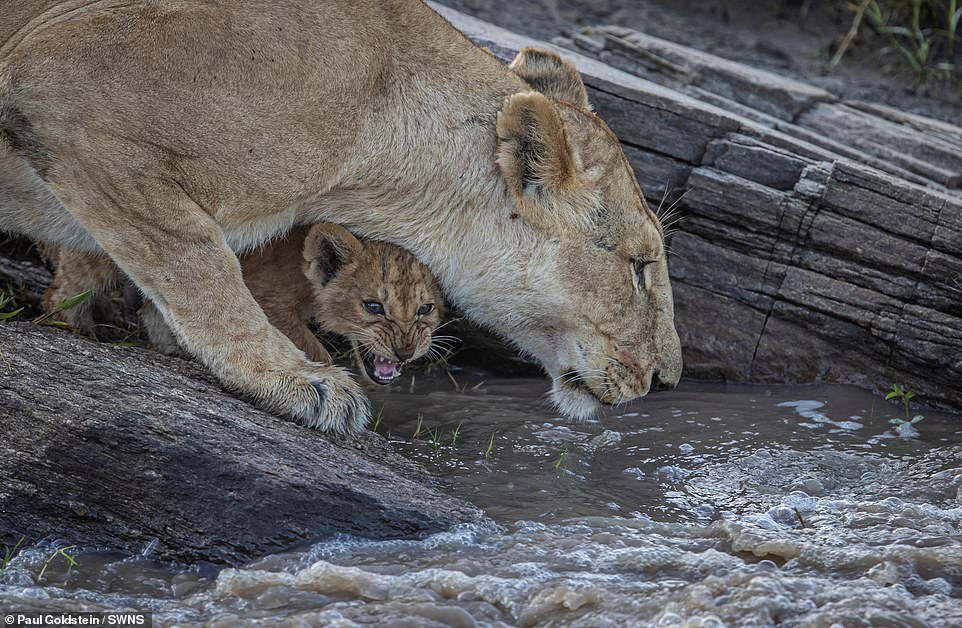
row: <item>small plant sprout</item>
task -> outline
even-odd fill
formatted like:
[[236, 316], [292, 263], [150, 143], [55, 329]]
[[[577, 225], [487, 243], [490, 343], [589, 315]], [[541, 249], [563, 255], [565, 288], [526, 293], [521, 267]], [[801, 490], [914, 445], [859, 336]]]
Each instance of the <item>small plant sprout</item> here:
[[460, 393], [461, 392], [461, 388], [460, 386], [450, 371], [446, 370], [445, 372], [448, 377], [452, 382], [454, 386], [456, 392]]
[[436, 427], [427, 429], [430, 438], [429, 439], [435, 451], [439, 451], [443, 445], [442, 438], [442, 432], [440, 428], [436, 426]]
[[463, 385], [460, 385], [449, 370], [446, 370], [445, 372], [454, 385], [455, 391], [459, 394], [465, 394], [469, 390], [477, 392], [484, 384], [486, 382], [482, 380], [482, 381], [475, 385], [469, 388], [469, 382], [467, 382]]
[[382, 406], [375, 418], [374, 424], [371, 428], [373, 432], [377, 432], [383, 418], [384, 407]]
[[910, 417], [910, 401], [916, 396], [914, 392], [909, 389], [898, 384], [893, 384], [892, 390], [885, 397], [886, 400], [898, 399], [902, 402], [904, 410], [904, 417], [892, 417], [889, 422], [895, 426], [895, 430], [898, 435], [902, 437], [914, 437], [919, 435], [919, 432], [915, 429], [914, 425], [924, 419], [924, 415], [918, 414], [914, 416]]
[[495, 432], [491, 434], [491, 435], [486, 449], [483, 454], [485, 460], [487, 460], [491, 455], [493, 451], [494, 446], [493, 445], [495, 437], [497, 433]]
[[412, 440], [418, 438], [421, 434], [424, 429], [423, 422], [423, 415], [419, 413], [417, 418], [417, 422], [414, 433], [412, 435]]
[[568, 454], [568, 448], [566, 447], [560, 454], [555, 462], [553, 466], [555, 470], [560, 470], [565, 461]]
[[[8, 307], [15, 307], [16, 303], [14, 295], [5, 289], [0, 295], [0, 311]], [[9, 319], [15, 317], [23, 311], [23, 306], [8, 312], [0, 312], [0, 321]]]
[[42, 578], [48, 568], [54, 560], [59, 556], [63, 557], [67, 564], [67, 572], [69, 573], [72, 568], [77, 566], [76, 556], [68, 553], [67, 550], [71, 550], [75, 546], [67, 546], [56, 550], [45, 562], [37, 578], [39, 582]]
[[0, 565], [0, 576], [5, 572], [11, 561], [16, 555], [20, 547], [26, 538], [22, 535], [12, 549], [7, 546], [4, 546], [4, 556], [2, 562]]
[[455, 446], [459, 437], [460, 432], [463, 424], [462, 420], [457, 426], [453, 432], [451, 442], [451, 446]]

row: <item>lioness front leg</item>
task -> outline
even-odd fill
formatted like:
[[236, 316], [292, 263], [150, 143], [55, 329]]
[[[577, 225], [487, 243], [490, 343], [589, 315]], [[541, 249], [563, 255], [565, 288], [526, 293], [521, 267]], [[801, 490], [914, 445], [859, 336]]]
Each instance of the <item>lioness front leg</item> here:
[[273, 327], [244, 284], [239, 263], [216, 222], [187, 197], [158, 183], [148, 197], [132, 197], [127, 208], [159, 201], [164, 205], [147, 214], [132, 210], [121, 211], [110, 202], [121, 196], [82, 200], [97, 208], [96, 213], [80, 211], [81, 220], [110, 256], [152, 300], [184, 348], [212, 370], [222, 383], [270, 410], [325, 431], [340, 432], [363, 429], [370, 417], [370, 404], [358, 385], [344, 369], [310, 362], [286, 336]]

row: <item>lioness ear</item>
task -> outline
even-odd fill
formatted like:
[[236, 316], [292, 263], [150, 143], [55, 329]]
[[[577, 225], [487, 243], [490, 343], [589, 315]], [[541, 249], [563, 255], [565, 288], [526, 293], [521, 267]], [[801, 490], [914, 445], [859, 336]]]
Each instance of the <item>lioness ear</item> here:
[[335, 277], [342, 267], [357, 257], [363, 246], [359, 240], [345, 228], [335, 224], [314, 224], [306, 235], [303, 251], [303, 255], [305, 262], [304, 271], [309, 280], [325, 284]]
[[580, 160], [569, 142], [560, 116], [554, 103], [537, 91], [510, 95], [497, 117], [497, 161], [513, 198], [528, 220], [544, 225], [548, 221], [579, 222], [579, 217], [597, 201], [593, 186], [583, 176]]
[[551, 98], [586, 109], [591, 109], [585, 87], [579, 72], [571, 62], [563, 59], [556, 53], [546, 50], [534, 48], [524, 48], [518, 54], [509, 67], [536, 90]]

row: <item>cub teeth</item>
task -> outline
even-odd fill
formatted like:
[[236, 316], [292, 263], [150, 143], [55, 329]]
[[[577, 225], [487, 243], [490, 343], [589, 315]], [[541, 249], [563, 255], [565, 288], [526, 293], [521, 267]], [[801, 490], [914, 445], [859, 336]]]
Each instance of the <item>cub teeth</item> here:
[[400, 366], [398, 362], [379, 356], [375, 356], [373, 362], [374, 379], [382, 383], [387, 383], [397, 378], [401, 373]]

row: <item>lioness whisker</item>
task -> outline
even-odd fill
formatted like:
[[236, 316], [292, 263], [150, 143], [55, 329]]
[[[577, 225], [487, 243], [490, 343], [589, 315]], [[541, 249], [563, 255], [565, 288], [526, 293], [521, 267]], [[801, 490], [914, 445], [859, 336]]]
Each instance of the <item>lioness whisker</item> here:
[[659, 201], [658, 206], [655, 213], [658, 217], [671, 188], [670, 185], [670, 180], [666, 180], [661, 199]]
[[688, 188], [676, 199], [672, 202], [670, 206], [666, 209], [664, 213], [660, 213], [660, 206], [659, 211], [656, 215], [662, 222], [671, 216], [679, 205], [679, 204], [691, 190], [691, 188]]

